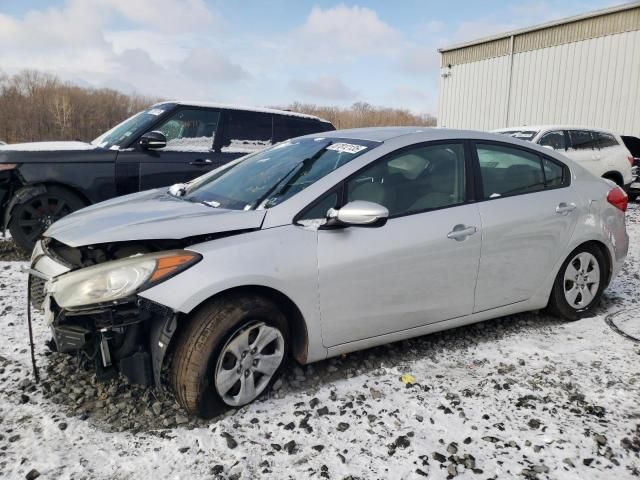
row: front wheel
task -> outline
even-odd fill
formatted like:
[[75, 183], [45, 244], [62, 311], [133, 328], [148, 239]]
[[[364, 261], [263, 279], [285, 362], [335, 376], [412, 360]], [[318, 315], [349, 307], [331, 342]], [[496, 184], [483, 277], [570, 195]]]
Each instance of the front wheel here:
[[189, 413], [205, 418], [210, 418], [224, 412], [228, 407], [239, 407], [250, 403], [263, 393], [278, 377], [288, 353], [288, 329], [285, 317], [272, 302], [260, 296], [242, 295], [212, 301], [197, 312], [178, 338], [171, 368], [171, 384], [179, 402]]
[[557, 316], [570, 320], [576, 320], [588, 315], [599, 303], [605, 286], [606, 278], [606, 265], [604, 256], [601, 250], [591, 245], [584, 245], [574, 250], [565, 261], [557, 275], [549, 301], [549, 310]]
[[49, 227], [52, 223], [73, 212], [86, 206], [85, 202], [75, 194], [63, 188], [55, 186], [48, 186], [45, 192], [32, 198], [21, 204], [16, 205], [11, 212], [11, 221], [9, 227], [12, 237], [17, 246], [26, 252], [32, 252], [36, 242]]

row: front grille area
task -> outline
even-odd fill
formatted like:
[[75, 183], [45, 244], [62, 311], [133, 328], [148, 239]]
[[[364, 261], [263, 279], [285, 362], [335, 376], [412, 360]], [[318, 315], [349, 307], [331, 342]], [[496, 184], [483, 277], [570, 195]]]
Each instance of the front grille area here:
[[30, 299], [32, 308], [41, 312], [42, 308], [42, 304], [45, 298], [45, 290], [44, 292], [45, 280], [31, 275], [30, 276]]

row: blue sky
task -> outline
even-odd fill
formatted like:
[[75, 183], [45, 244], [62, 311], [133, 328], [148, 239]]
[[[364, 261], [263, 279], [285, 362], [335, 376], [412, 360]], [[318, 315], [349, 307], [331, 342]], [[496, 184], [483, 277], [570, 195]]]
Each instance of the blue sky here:
[[606, 7], [618, 3], [603, 0], [532, 1], [521, 3], [500, 0], [478, 1], [467, 0], [431, 1], [406, 0], [349, 2], [286, 0], [240, 1], [200, 0], [0, 0], [0, 69], [9, 74], [25, 68], [44, 70], [81, 85], [115, 88], [124, 91], [163, 97], [269, 106], [283, 106], [295, 101], [345, 106], [357, 101], [404, 108], [419, 113], [436, 113], [438, 98], [439, 60], [437, 48], [460, 42]]

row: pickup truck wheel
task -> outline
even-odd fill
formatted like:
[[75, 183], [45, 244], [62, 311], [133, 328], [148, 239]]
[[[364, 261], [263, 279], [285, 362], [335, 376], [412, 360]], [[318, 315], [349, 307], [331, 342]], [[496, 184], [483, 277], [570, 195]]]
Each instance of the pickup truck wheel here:
[[549, 303], [549, 309], [551, 313], [558, 317], [573, 321], [588, 315], [595, 309], [600, 301], [604, 289], [606, 285], [606, 265], [604, 256], [600, 249], [591, 245], [583, 245], [574, 250], [565, 261], [559, 271], [552, 290]]
[[191, 414], [206, 418], [211, 418], [222, 413], [229, 407], [238, 407], [250, 403], [263, 393], [277, 379], [288, 356], [288, 327], [285, 317], [275, 304], [265, 298], [255, 295], [239, 295], [216, 300], [200, 309], [190, 320], [184, 331], [179, 333], [170, 372], [171, 384], [179, 403]]
[[84, 207], [86, 203], [75, 194], [63, 188], [51, 186], [42, 194], [34, 197], [21, 204], [16, 205], [13, 209], [9, 228], [14, 241], [21, 249], [30, 253], [37, 241], [52, 223], [74, 211]]

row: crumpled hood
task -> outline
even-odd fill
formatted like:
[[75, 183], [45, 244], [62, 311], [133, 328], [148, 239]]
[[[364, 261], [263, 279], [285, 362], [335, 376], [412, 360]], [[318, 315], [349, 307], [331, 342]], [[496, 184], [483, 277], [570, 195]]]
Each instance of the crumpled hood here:
[[261, 227], [266, 211], [242, 211], [219, 209], [196, 203], [189, 202], [166, 194], [167, 189], [163, 188], [124, 196], [94, 205], [73, 213], [56, 222], [45, 232], [44, 236], [53, 238], [67, 245], [74, 247], [121, 241], [161, 239], [180, 239], [198, 235], [212, 234], [247, 229], [257, 229]]

